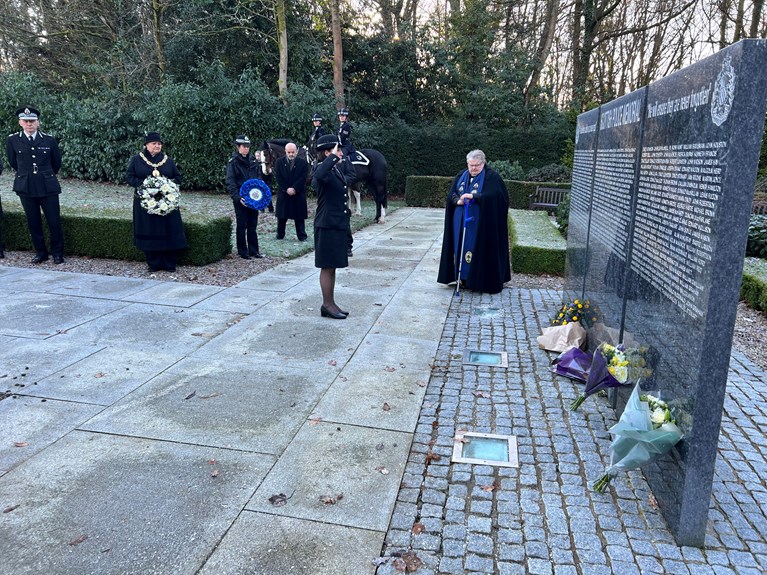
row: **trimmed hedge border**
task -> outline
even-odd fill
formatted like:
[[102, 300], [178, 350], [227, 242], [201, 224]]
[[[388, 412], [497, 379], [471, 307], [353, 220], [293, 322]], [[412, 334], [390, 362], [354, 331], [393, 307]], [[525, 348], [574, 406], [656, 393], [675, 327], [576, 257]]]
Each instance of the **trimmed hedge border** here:
[[[61, 217], [65, 240], [65, 255], [71, 255], [139, 261], [144, 261], [144, 254], [133, 245], [132, 219], [121, 217], [104, 217], [66, 214], [62, 213]], [[188, 248], [178, 262], [185, 265], [201, 266], [221, 260], [232, 251], [231, 235], [232, 221], [227, 217], [219, 217], [203, 221], [184, 221], [184, 228], [188, 244]], [[6, 209], [2, 223], [5, 249], [16, 250], [33, 250], [24, 213]], [[48, 225], [44, 225], [44, 231], [48, 242]]]
[[[444, 208], [448, 192], [454, 178], [442, 176], [408, 176], [406, 181], [405, 200], [407, 206], [418, 207]], [[514, 180], [504, 180], [509, 193], [510, 209], [527, 210], [529, 203], [529, 195], [535, 193], [536, 187], [541, 186], [563, 188], [570, 188], [570, 183], [555, 183], [533, 182]]]
[[521, 273], [538, 275], [545, 274], [563, 276], [565, 272], [567, 243], [550, 220], [546, 212], [515, 209], [509, 210], [510, 254], [512, 269], [515, 273]]
[[757, 258], [749, 257], [745, 259], [740, 294], [740, 298], [744, 301], [752, 308], [763, 312], [767, 312], [767, 260]]

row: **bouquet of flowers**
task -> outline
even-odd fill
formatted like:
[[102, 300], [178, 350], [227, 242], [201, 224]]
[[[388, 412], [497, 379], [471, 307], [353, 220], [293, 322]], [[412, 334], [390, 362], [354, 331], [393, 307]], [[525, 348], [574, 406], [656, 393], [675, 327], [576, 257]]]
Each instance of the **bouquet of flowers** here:
[[551, 321], [551, 325], [555, 326], [562, 325], [567, 325], [570, 323], [578, 321], [586, 328], [590, 327], [594, 322], [598, 321], [599, 315], [598, 309], [588, 300], [584, 300], [574, 299], [572, 302], [564, 302]]
[[254, 178], [245, 181], [240, 188], [240, 195], [247, 207], [256, 210], [262, 210], [266, 208], [271, 201], [272, 197], [271, 191], [268, 185], [262, 180]]
[[137, 190], [137, 194], [139, 198], [141, 207], [150, 214], [164, 216], [169, 214], [180, 207], [180, 193], [178, 184], [171, 180], [163, 176], [148, 176]]
[[608, 430], [614, 437], [611, 447], [611, 463], [605, 472], [593, 485], [594, 491], [603, 492], [618, 472], [637, 468], [668, 453], [678, 441], [684, 436], [677, 426], [667, 403], [654, 396], [639, 394], [639, 385], [637, 383], [618, 423]]
[[603, 342], [594, 353], [587, 381], [583, 393], [572, 402], [570, 409], [573, 411], [577, 410], [587, 397], [601, 390], [637, 382], [641, 379], [648, 379], [652, 377], [653, 371], [645, 356], [650, 354], [650, 349], [645, 347], [635, 348], [625, 348], [623, 344], [613, 346]]
[[592, 356], [577, 347], [572, 347], [559, 355], [559, 356], [552, 361], [555, 365], [551, 370], [556, 374], [584, 383], [587, 381], [592, 363]]

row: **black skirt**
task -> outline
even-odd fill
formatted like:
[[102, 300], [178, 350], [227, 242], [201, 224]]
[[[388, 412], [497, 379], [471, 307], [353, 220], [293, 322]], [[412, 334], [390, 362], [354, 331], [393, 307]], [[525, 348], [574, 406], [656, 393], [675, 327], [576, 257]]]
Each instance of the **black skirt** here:
[[343, 230], [323, 228], [315, 228], [314, 233], [315, 261], [315, 267], [320, 268], [343, 268], [348, 267], [348, 240], [347, 231]]

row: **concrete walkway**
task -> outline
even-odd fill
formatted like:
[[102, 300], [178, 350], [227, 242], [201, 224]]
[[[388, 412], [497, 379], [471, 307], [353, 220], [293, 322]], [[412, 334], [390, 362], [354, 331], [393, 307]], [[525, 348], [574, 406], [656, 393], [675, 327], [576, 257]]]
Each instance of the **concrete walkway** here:
[[[460, 299], [436, 282], [443, 211], [405, 208], [357, 234], [351, 267], [338, 273], [337, 301], [353, 314], [344, 322], [320, 318], [318, 273], [309, 254], [229, 288], [0, 267], [0, 390], [15, 393], [0, 404], [0, 575], [222, 575], [397, 575], [412, 565], [414, 575], [622, 575], [651, 574], [759, 575], [767, 572], [767, 374], [738, 352], [732, 353], [705, 549], [677, 546], [639, 470], [618, 477], [604, 494], [590, 488], [608, 464], [614, 412], [603, 398], [591, 398], [574, 414], [568, 408], [582, 388], [550, 372], [550, 355], [538, 349], [534, 340], [560, 303], [558, 291], [509, 288], [493, 295], [464, 292]], [[460, 430], [516, 435], [519, 446], [519, 468], [451, 463], [455, 433]], [[467, 349], [508, 352], [508, 368], [464, 365]]]
[[352, 314], [344, 321], [321, 318], [318, 273], [311, 253], [228, 288], [0, 266], [0, 390], [15, 394], [0, 402], [0, 563], [1, 574], [307, 574], [374, 573], [373, 559], [381, 554], [452, 293], [436, 282], [443, 211], [405, 209], [391, 213], [385, 225], [373, 226], [355, 234], [355, 254], [346, 270], [338, 270], [336, 300]]

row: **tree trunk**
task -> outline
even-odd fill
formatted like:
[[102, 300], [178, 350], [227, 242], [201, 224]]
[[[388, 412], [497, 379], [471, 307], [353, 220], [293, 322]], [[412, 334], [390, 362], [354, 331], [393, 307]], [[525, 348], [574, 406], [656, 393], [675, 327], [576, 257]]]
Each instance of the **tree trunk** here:
[[162, 3], [162, 0], [152, 0], [152, 21], [153, 27], [152, 31], [155, 49], [156, 59], [156, 63], [161, 77], [165, 75], [166, 65], [164, 55], [164, 47], [161, 29], [163, 15], [165, 8]]
[[537, 49], [531, 66], [532, 72], [525, 90], [525, 105], [527, 108], [530, 104], [532, 96], [538, 84], [543, 67], [549, 55], [554, 38], [559, 10], [559, 0], [547, 0], [546, 5], [546, 11], [543, 28]]
[[340, 108], [345, 106], [344, 91], [343, 68], [343, 52], [341, 36], [339, 0], [331, 0], [331, 20], [333, 43], [333, 80], [336, 102], [336, 107]]
[[288, 45], [285, 6], [284, 0], [276, 0], [275, 7], [275, 16], [278, 36], [279, 54], [278, 88], [279, 96], [285, 106], [287, 103], [287, 85], [288, 63]]
[[752, 17], [750, 30], [749, 35], [750, 38], [759, 38], [759, 24], [763, 7], [764, 0], [754, 0], [752, 10]]
[[722, 49], [726, 47], [729, 43], [727, 39], [727, 29], [729, 18], [729, 11], [731, 4], [731, 0], [722, 0], [719, 4], [721, 15], [720, 27], [719, 48]]
[[583, 4], [583, 0], [575, 0], [573, 6], [572, 43], [571, 47], [572, 53], [572, 93], [573, 107], [580, 111], [580, 107], [576, 100], [578, 99], [577, 95], [581, 89], [584, 81], [581, 77], [581, 51], [580, 49], [583, 13], [584, 8]]

